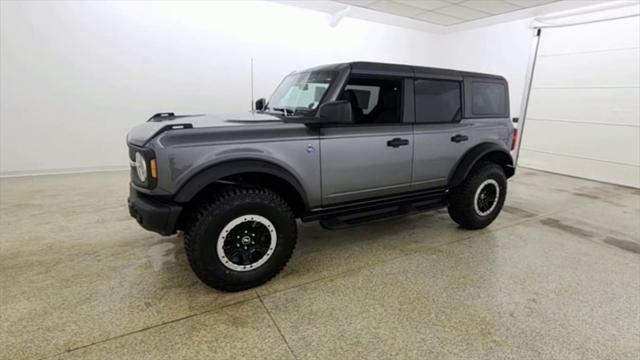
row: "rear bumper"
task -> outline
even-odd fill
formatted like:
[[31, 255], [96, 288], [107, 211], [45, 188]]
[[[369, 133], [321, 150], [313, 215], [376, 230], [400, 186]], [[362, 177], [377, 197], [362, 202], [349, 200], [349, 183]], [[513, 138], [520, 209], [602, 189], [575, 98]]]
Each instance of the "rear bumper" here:
[[153, 199], [152, 197], [141, 194], [133, 188], [130, 188], [130, 194], [128, 200], [129, 213], [144, 229], [164, 235], [171, 235], [176, 233], [177, 222], [182, 211], [182, 206], [166, 203]]

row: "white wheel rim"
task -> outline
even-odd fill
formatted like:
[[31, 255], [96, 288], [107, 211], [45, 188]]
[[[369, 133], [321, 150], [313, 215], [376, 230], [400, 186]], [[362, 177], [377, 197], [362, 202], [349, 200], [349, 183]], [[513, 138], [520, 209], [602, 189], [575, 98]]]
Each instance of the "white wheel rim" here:
[[[477, 214], [481, 216], [485, 216], [493, 212], [497, 205], [499, 201], [500, 195], [500, 188], [496, 180], [492, 179], [488, 179], [483, 182], [480, 185], [477, 189], [475, 193], [474, 200], [474, 209]], [[496, 195], [494, 200], [490, 207], [484, 211], [480, 209], [479, 204], [479, 200], [481, 200], [481, 195], [486, 187], [491, 187], [495, 188]]]
[[[217, 241], [216, 250], [218, 258], [224, 266], [232, 270], [239, 271], [249, 271], [259, 267], [269, 260], [275, 249], [277, 241], [277, 234], [274, 225], [269, 220], [262, 216], [250, 214], [238, 217], [227, 224], [220, 233]], [[270, 236], [269, 246], [265, 253], [258, 261], [245, 265], [235, 263], [227, 257], [223, 248], [228, 234], [237, 226], [246, 222], [256, 222], [266, 227]]]

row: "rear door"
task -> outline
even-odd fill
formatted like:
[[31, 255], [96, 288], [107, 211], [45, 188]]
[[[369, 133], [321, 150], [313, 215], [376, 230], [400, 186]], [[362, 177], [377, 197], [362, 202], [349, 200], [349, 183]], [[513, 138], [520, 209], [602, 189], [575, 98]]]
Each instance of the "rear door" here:
[[412, 125], [402, 112], [406, 108], [402, 78], [351, 78], [340, 98], [351, 102], [356, 119], [354, 124], [327, 125], [322, 128], [320, 138], [323, 206], [372, 198], [408, 191], [411, 185], [413, 140]]
[[412, 181], [412, 189], [446, 186], [450, 175], [463, 156], [473, 147], [482, 143], [491, 143], [500, 145], [507, 149], [510, 142], [513, 129], [509, 116], [508, 88], [505, 80], [496, 78], [466, 77], [447, 77], [432, 78], [425, 77], [414, 80], [416, 122], [414, 130], [415, 148]]
[[412, 180], [412, 189], [416, 190], [447, 185], [447, 178], [458, 161], [469, 148], [469, 144], [473, 141], [469, 123], [461, 122], [463, 110], [463, 93], [462, 78], [450, 77], [452, 78], [419, 78], [414, 80], [415, 106], [414, 145], [414, 156]]

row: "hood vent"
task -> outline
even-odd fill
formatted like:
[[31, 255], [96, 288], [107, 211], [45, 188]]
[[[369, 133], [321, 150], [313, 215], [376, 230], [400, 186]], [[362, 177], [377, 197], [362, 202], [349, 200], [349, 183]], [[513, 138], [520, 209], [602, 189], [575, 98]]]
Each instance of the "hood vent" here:
[[181, 115], [175, 115], [175, 113], [171, 112], [164, 112], [162, 113], [157, 113], [155, 114], [146, 121], [149, 122], [158, 122], [175, 120], [175, 119], [188, 117], [201, 116], [204, 114]]

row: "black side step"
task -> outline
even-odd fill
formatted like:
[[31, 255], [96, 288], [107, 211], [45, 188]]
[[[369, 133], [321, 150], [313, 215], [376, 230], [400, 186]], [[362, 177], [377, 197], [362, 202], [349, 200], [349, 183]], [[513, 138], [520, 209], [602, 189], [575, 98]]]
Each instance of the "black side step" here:
[[359, 212], [349, 213], [343, 215], [322, 217], [319, 223], [325, 228], [331, 230], [341, 229], [381, 221], [403, 217], [405, 216], [441, 208], [447, 205], [446, 201], [443, 199], [431, 199], [404, 204], [400, 205], [396, 205]]
[[301, 217], [302, 221], [312, 221], [330, 218], [342, 217], [346, 215], [367, 213], [374, 210], [387, 209], [408, 205], [415, 210], [424, 211], [420, 208], [432, 202], [442, 203], [446, 201], [448, 190], [446, 187], [434, 188], [391, 195], [382, 197], [368, 199], [352, 202], [338, 204], [323, 208], [314, 209], [306, 213]]

